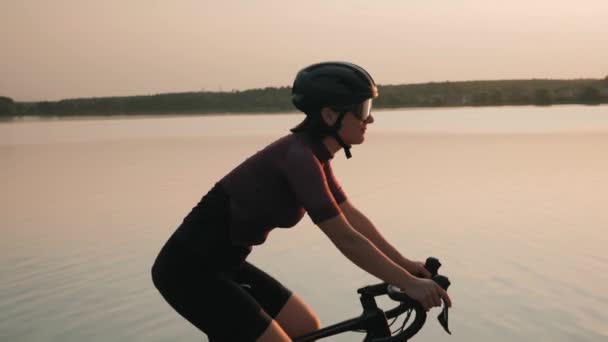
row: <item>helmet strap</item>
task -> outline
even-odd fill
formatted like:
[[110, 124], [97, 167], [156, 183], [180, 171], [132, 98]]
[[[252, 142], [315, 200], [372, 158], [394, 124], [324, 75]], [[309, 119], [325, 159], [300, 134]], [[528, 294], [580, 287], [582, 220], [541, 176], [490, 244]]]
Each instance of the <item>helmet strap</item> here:
[[330, 128], [330, 132], [333, 138], [341, 145], [344, 150], [347, 159], [351, 158], [352, 156], [351, 152], [350, 151], [351, 146], [346, 144], [339, 135], [338, 131], [341, 127], [342, 121], [346, 113], [346, 112], [341, 111], [335, 123]]

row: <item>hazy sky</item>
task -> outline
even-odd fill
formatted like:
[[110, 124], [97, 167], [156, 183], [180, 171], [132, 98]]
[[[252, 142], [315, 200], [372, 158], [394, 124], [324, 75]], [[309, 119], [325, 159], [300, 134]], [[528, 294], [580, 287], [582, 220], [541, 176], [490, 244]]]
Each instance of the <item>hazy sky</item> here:
[[297, 71], [308, 64], [324, 60], [347, 60], [361, 65], [369, 71], [379, 84], [393, 84], [451, 80], [605, 77], [608, 73], [608, 0], [583, 0], [571, 1], [549, 0], [299, 0], [163, 0], [0, 0], [0, 94], [18, 100], [55, 100], [64, 98], [139, 95], [184, 91], [245, 89], [272, 86], [290, 86]]

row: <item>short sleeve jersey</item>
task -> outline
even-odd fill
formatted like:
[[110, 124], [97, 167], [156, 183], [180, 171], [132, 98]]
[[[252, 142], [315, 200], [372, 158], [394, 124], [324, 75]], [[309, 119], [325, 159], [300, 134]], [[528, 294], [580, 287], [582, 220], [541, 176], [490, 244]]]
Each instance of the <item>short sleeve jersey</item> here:
[[339, 215], [341, 211], [339, 205], [346, 200], [346, 196], [333, 173], [330, 162], [333, 156], [321, 141], [303, 133], [293, 133], [276, 140], [244, 161], [219, 181], [230, 197], [231, 217], [231, 237], [234, 243], [246, 245], [257, 245], [263, 243], [271, 230], [278, 227], [287, 228], [295, 226], [307, 212], [314, 224]]

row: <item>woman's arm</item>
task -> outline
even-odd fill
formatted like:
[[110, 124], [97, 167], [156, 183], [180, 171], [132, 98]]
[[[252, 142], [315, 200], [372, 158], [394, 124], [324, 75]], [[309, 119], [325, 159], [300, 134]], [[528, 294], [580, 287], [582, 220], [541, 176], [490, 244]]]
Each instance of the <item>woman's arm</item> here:
[[322, 230], [345, 257], [365, 271], [387, 283], [397, 286], [404, 291], [411, 297], [419, 301], [423, 306], [427, 310], [434, 306], [441, 306], [441, 297], [451, 306], [451, 302], [447, 293], [432, 280], [416, 278], [405, 269], [386, 256], [378, 247], [362, 234], [353, 228], [343, 214], [339, 215], [319, 223], [318, 225]]
[[426, 270], [421, 262], [412, 261], [406, 258], [384, 238], [381, 234], [375, 227], [371, 221], [348, 200], [339, 205], [346, 218], [352, 227], [368, 239], [389, 258], [394, 262], [407, 270], [412, 274], [419, 276], [430, 277], [430, 273]]
[[373, 243], [367, 238], [352, 227], [344, 216], [341, 214], [318, 224], [322, 231], [329, 237], [332, 242], [340, 251], [345, 256], [351, 261], [364, 270], [369, 273], [388, 283], [404, 288], [410, 286], [415, 277], [408, 272], [389, 258]]

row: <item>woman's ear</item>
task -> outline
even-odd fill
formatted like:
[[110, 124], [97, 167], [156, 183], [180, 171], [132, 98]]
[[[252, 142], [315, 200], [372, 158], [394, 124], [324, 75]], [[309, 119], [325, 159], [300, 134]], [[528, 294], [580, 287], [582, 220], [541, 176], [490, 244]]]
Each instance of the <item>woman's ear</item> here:
[[337, 119], [338, 115], [338, 113], [328, 107], [323, 107], [321, 110], [321, 116], [326, 125], [330, 127], [334, 125]]

